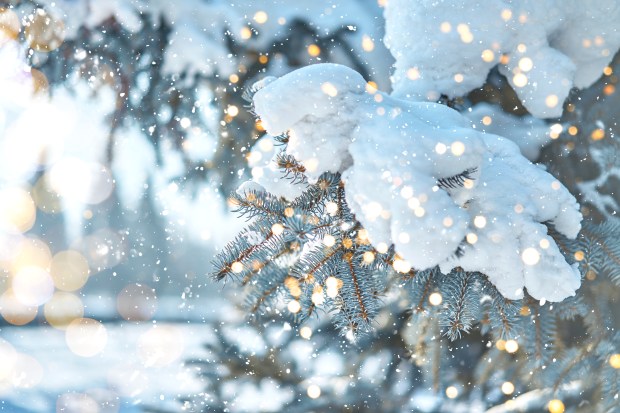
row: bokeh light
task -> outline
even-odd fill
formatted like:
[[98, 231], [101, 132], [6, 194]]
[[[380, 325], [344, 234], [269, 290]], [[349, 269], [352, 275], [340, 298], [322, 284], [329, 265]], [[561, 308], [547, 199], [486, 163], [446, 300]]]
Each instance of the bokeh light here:
[[26, 39], [29, 43], [30, 47], [38, 51], [47, 52], [57, 49], [61, 45], [64, 40], [65, 34], [65, 27], [63, 22], [51, 14], [42, 9], [37, 9], [34, 13], [30, 15], [26, 22], [25, 31]]
[[13, 292], [18, 301], [27, 306], [38, 306], [44, 304], [51, 298], [54, 291], [54, 285], [50, 274], [43, 268], [36, 266], [30, 266], [22, 269], [13, 276], [12, 283]]
[[55, 287], [60, 290], [67, 291], [74, 291], [85, 285], [89, 276], [89, 270], [88, 263], [85, 257], [77, 251], [68, 250], [57, 253], [52, 259], [50, 271]]
[[50, 325], [56, 328], [64, 330], [74, 320], [83, 317], [84, 313], [84, 306], [80, 298], [73, 294], [65, 292], [56, 292], [48, 302], [44, 305], [44, 314], [45, 318]]
[[103, 324], [96, 320], [88, 318], [79, 318], [72, 321], [66, 328], [65, 339], [70, 350], [75, 354], [82, 357], [92, 357], [102, 352], [106, 348], [108, 337], [107, 330]]
[[182, 335], [178, 329], [171, 325], [155, 325], [140, 336], [138, 343], [138, 355], [145, 367], [161, 367], [172, 363], [180, 358], [183, 352], [185, 345]]
[[157, 310], [157, 297], [154, 289], [144, 284], [136, 284], [128, 284], [117, 296], [117, 311], [123, 318], [129, 321], [139, 321], [151, 319]]
[[4, 319], [4, 320], [13, 325], [19, 326], [24, 325], [34, 320], [38, 312], [38, 307], [25, 305], [17, 299], [12, 289], [7, 289], [0, 297], [0, 314]]
[[0, 231], [18, 233], [23, 233], [31, 229], [35, 221], [36, 215], [36, 210], [34, 202], [32, 198], [28, 192], [20, 188], [6, 188], [0, 190]]

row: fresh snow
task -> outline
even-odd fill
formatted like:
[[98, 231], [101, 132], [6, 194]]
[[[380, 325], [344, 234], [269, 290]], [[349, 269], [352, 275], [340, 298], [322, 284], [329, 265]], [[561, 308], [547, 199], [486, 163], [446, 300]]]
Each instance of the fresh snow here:
[[[405, 101], [385, 94], [368, 85], [357, 72], [340, 65], [321, 64], [306, 67], [264, 84], [253, 97], [254, 107], [268, 133], [277, 135], [288, 131], [290, 138], [286, 151], [305, 165], [310, 180], [316, 180], [324, 171], [341, 172], [346, 186], [346, 199], [357, 218], [367, 230], [374, 245], [393, 243], [398, 254], [419, 270], [439, 265], [444, 273], [459, 265], [466, 270], [484, 272], [505, 297], [515, 299], [523, 297], [524, 287], [533, 298], [559, 301], [574, 294], [581, 282], [577, 268], [567, 263], [543, 223], [550, 221], [561, 234], [574, 238], [579, 231], [581, 218], [576, 200], [554, 177], [522, 156], [517, 146], [509, 140], [474, 130], [466, 118], [446, 106], [433, 103]], [[473, 177], [464, 186], [445, 190], [437, 186], [438, 180], [455, 176], [469, 169]], [[460, 259], [455, 252], [460, 246], [464, 252]]]
[[563, 0], [527, 0], [516, 2], [504, 0], [480, 0], [472, 3], [455, 0], [389, 0], [386, 6], [386, 44], [396, 59], [393, 85], [397, 96], [414, 98], [418, 100], [435, 100], [442, 94], [452, 97], [461, 96], [483, 85], [490, 70], [497, 64], [531, 114], [541, 118], [559, 117], [562, 113], [563, 103], [572, 87], [586, 88], [597, 80], [620, 46], [620, 31], [617, 24], [620, 19], [620, 4], [615, 0]]

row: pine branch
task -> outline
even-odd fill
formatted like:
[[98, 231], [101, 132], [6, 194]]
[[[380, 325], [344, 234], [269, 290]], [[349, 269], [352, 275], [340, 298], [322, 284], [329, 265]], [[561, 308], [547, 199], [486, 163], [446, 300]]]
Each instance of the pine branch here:
[[472, 175], [476, 173], [477, 168], [469, 168], [459, 174], [448, 177], [437, 179], [437, 186], [443, 189], [452, 189], [460, 187], [464, 185], [466, 181], [474, 179]]

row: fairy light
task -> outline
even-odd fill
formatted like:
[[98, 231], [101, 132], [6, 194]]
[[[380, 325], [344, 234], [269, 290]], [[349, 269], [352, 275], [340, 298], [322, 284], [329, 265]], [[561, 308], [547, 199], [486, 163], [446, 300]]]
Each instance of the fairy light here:
[[540, 260], [540, 254], [535, 248], [531, 247], [524, 249], [521, 255], [521, 257], [523, 261], [526, 265], [533, 266], [537, 264]]
[[331, 201], [327, 203], [325, 207], [328, 214], [333, 215], [338, 211], [338, 205], [334, 202]]
[[311, 300], [314, 305], [319, 306], [323, 304], [325, 300], [322, 287], [316, 285], [311, 296]]
[[58, 329], [65, 330], [70, 323], [74, 320], [83, 317], [84, 313], [84, 306], [80, 298], [74, 294], [65, 292], [56, 292], [50, 300], [44, 305], [44, 315], [47, 322], [53, 327]]
[[279, 223], [276, 223], [272, 225], [271, 230], [274, 235], [281, 235], [284, 231], [284, 227], [283, 225]]
[[561, 184], [560, 182], [556, 180], [551, 183], [551, 187], [552, 189], [557, 191], [558, 190], [561, 188]]
[[408, 261], [398, 258], [394, 260], [392, 265], [395, 270], [396, 271], [400, 273], [408, 273], [411, 269], [411, 265]]
[[20, 188], [5, 188], [0, 191], [0, 231], [15, 233], [23, 233], [31, 229], [35, 222], [36, 216], [36, 209], [34, 201], [28, 192]]
[[559, 102], [559, 99], [557, 95], [553, 94], [549, 95], [548, 95], [545, 100], [545, 103], [547, 107], [552, 108], [557, 106]]
[[585, 257], [585, 255], [583, 251], [579, 250], [574, 253], [574, 257], [576, 261], [582, 261]]
[[321, 91], [327, 95], [331, 97], [334, 97], [338, 95], [338, 91], [337, 89], [332, 83], [328, 82], [324, 82], [321, 86]]
[[443, 301], [443, 299], [442, 295], [438, 292], [435, 292], [431, 293], [428, 300], [431, 305], [436, 306], [440, 305]]
[[522, 73], [516, 73], [512, 79], [515, 86], [518, 87], [523, 87], [527, 85], [528, 81], [528, 80], [527, 76]]
[[515, 387], [513, 383], [509, 382], [504, 382], [501, 387], [501, 391], [506, 395], [510, 395], [514, 393], [515, 389]]
[[243, 271], [244, 267], [242, 263], [238, 261], [236, 261], [231, 264], [231, 269], [233, 273], [240, 273]]
[[252, 33], [251, 29], [246, 26], [245, 26], [241, 28], [240, 35], [243, 40], [251, 39]]
[[308, 396], [313, 399], [317, 399], [321, 394], [321, 390], [319, 386], [315, 384], [310, 384], [312, 385], [308, 386], [307, 391]]
[[312, 337], [312, 330], [310, 327], [306, 326], [300, 328], [299, 333], [302, 338], [308, 340]]
[[482, 119], [482, 121], [483, 125], [488, 126], [492, 124], [492, 118], [489, 116], [484, 116]]
[[77, 290], [85, 285], [89, 277], [89, 269], [88, 262], [82, 254], [73, 250], [59, 251], [51, 260], [50, 269], [50, 273], [54, 284], [57, 289], [64, 291], [73, 291]]
[[519, 348], [517, 341], [510, 339], [512, 340], [507, 340], [505, 343], [505, 351], [509, 353], [509, 354], [513, 354], [517, 352]]
[[449, 33], [452, 29], [452, 27], [450, 23], [446, 21], [447, 22], [442, 22], [440, 26], [440, 31], [444, 33]]
[[605, 137], [605, 133], [603, 129], [599, 128], [596, 129], [591, 132], [591, 136], [592, 140], [597, 141], [601, 140]]
[[233, 105], [229, 105], [226, 110], [226, 112], [229, 116], [234, 117], [238, 115], [239, 113], [239, 109], [237, 106]]
[[301, 289], [299, 283], [299, 282], [296, 278], [292, 277], [287, 277], [284, 282], [285, 285], [292, 297], [299, 297], [301, 294]]
[[374, 253], [370, 251], [366, 251], [363, 255], [363, 262], [367, 264], [368, 264], [372, 263], [375, 259], [375, 255]]
[[407, 77], [411, 80], [416, 80], [420, 78], [420, 72], [418, 68], [414, 67], [410, 68], [409, 68], [406, 73]]
[[457, 156], [461, 156], [465, 151], [465, 146], [462, 142], [458, 141], [454, 141], [450, 146], [450, 149], [453, 155]]
[[362, 47], [364, 51], [369, 52], [373, 51], [375, 47], [374, 41], [368, 36], [366, 35], [364, 35], [362, 39]]
[[616, 353], [616, 354], [611, 355], [609, 359], [609, 364], [615, 369], [620, 369], [620, 354]]
[[501, 351], [505, 351], [506, 347], [506, 341], [502, 339], [501, 339], [497, 341], [495, 345], [498, 350]]
[[388, 249], [388, 245], [386, 243], [382, 242], [376, 245], [376, 249], [380, 254], [384, 254], [387, 253]]
[[449, 228], [454, 224], [454, 220], [450, 217], [445, 217], [442, 222], [443, 226], [447, 228]]
[[317, 57], [320, 55], [321, 51], [320, 47], [318, 45], [314, 44], [310, 44], [307, 48], [307, 53], [312, 57]]
[[474, 233], [469, 233], [466, 235], [466, 239], [468, 243], [473, 245], [473, 244], [477, 243], [478, 239], [478, 236]]
[[292, 300], [287, 304], [288, 311], [294, 314], [299, 312], [301, 310], [301, 306], [298, 300]]
[[568, 129], [568, 133], [572, 136], [578, 135], [577, 134], [579, 130], [576, 126], [570, 126]]
[[440, 142], [435, 145], [435, 152], [440, 155], [444, 154], [447, 150], [447, 146], [444, 144]]
[[462, 74], [458, 73], [456, 74], [455, 74], [453, 78], [456, 83], [462, 83], [464, 79], [464, 76]]
[[405, 232], [401, 232], [398, 236], [398, 241], [403, 244], [406, 244], [410, 242], [410, 238], [409, 234]]
[[451, 399], [453, 399], [457, 397], [458, 395], [458, 389], [454, 386], [450, 386], [446, 388], [445, 392], [447, 397]]
[[478, 228], [483, 228], [486, 226], [487, 222], [486, 218], [483, 216], [482, 216], [479, 215], [474, 218], [474, 225]]
[[527, 72], [533, 69], [533, 61], [528, 57], [524, 57], [519, 60], [518, 65], [518, 66], [522, 71]]
[[492, 50], [488, 49], [486, 49], [482, 52], [481, 57], [484, 62], [485, 62], [489, 63], [494, 61], [495, 59], [495, 54]]
[[608, 66], [603, 69], [603, 74], [606, 76], [611, 76], [613, 73], [613, 69], [610, 67]]
[[548, 249], [550, 247], [550, 243], [548, 239], [544, 238], [539, 241], [539, 246], [543, 249]]
[[501, 18], [505, 21], [507, 21], [511, 19], [513, 14], [511, 10], [509, 9], [503, 9], [501, 13]]
[[255, 22], [259, 24], [263, 24], [267, 22], [268, 18], [268, 14], [264, 11], [258, 11], [254, 14], [253, 18]]
[[564, 404], [561, 400], [557, 399], [554, 399], [548, 402], [547, 409], [548, 409], [550, 413], [564, 413], [565, 409], [565, 405]]

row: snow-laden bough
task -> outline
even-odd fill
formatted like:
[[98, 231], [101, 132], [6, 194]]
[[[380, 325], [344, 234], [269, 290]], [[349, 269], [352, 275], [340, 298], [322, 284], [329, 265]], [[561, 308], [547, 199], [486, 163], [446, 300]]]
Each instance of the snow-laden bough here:
[[[542, 168], [529, 162], [513, 142], [495, 135], [481, 133], [471, 128], [469, 121], [459, 113], [443, 105], [424, 102], [411, 102], [389, 96], [368, 85], [358, 73], [346, 67], [333, 64], [321, 64], [306, 67], [267, 82], [253, 96], [253, 105], [268, 133], [275, 135], [288, 132], [289, 140], [286, 151], [304, 165], [309, 179], [316, 179], [325, 171], [341, 173], [345, 186], [347, 202], [359, 221], [367, 229], [372, 245], [394, 244], [396, 252], [419, 271], [439, 265], [444, 274], [456, 267], [484, 273], [505, 297], [512, 299], [523, 298], [524, 286], [533, 298], [559, 301], [574, 294], [581, 284], [577, 266], [567, 263], [553, 239], [548, 234], [547, 225], [553, 225], [559, 233], [574, 239], [580, 229], [581, 216], [576, 200], [563, 185]], [[261, 182], [271, 192], [273, 179]]]

